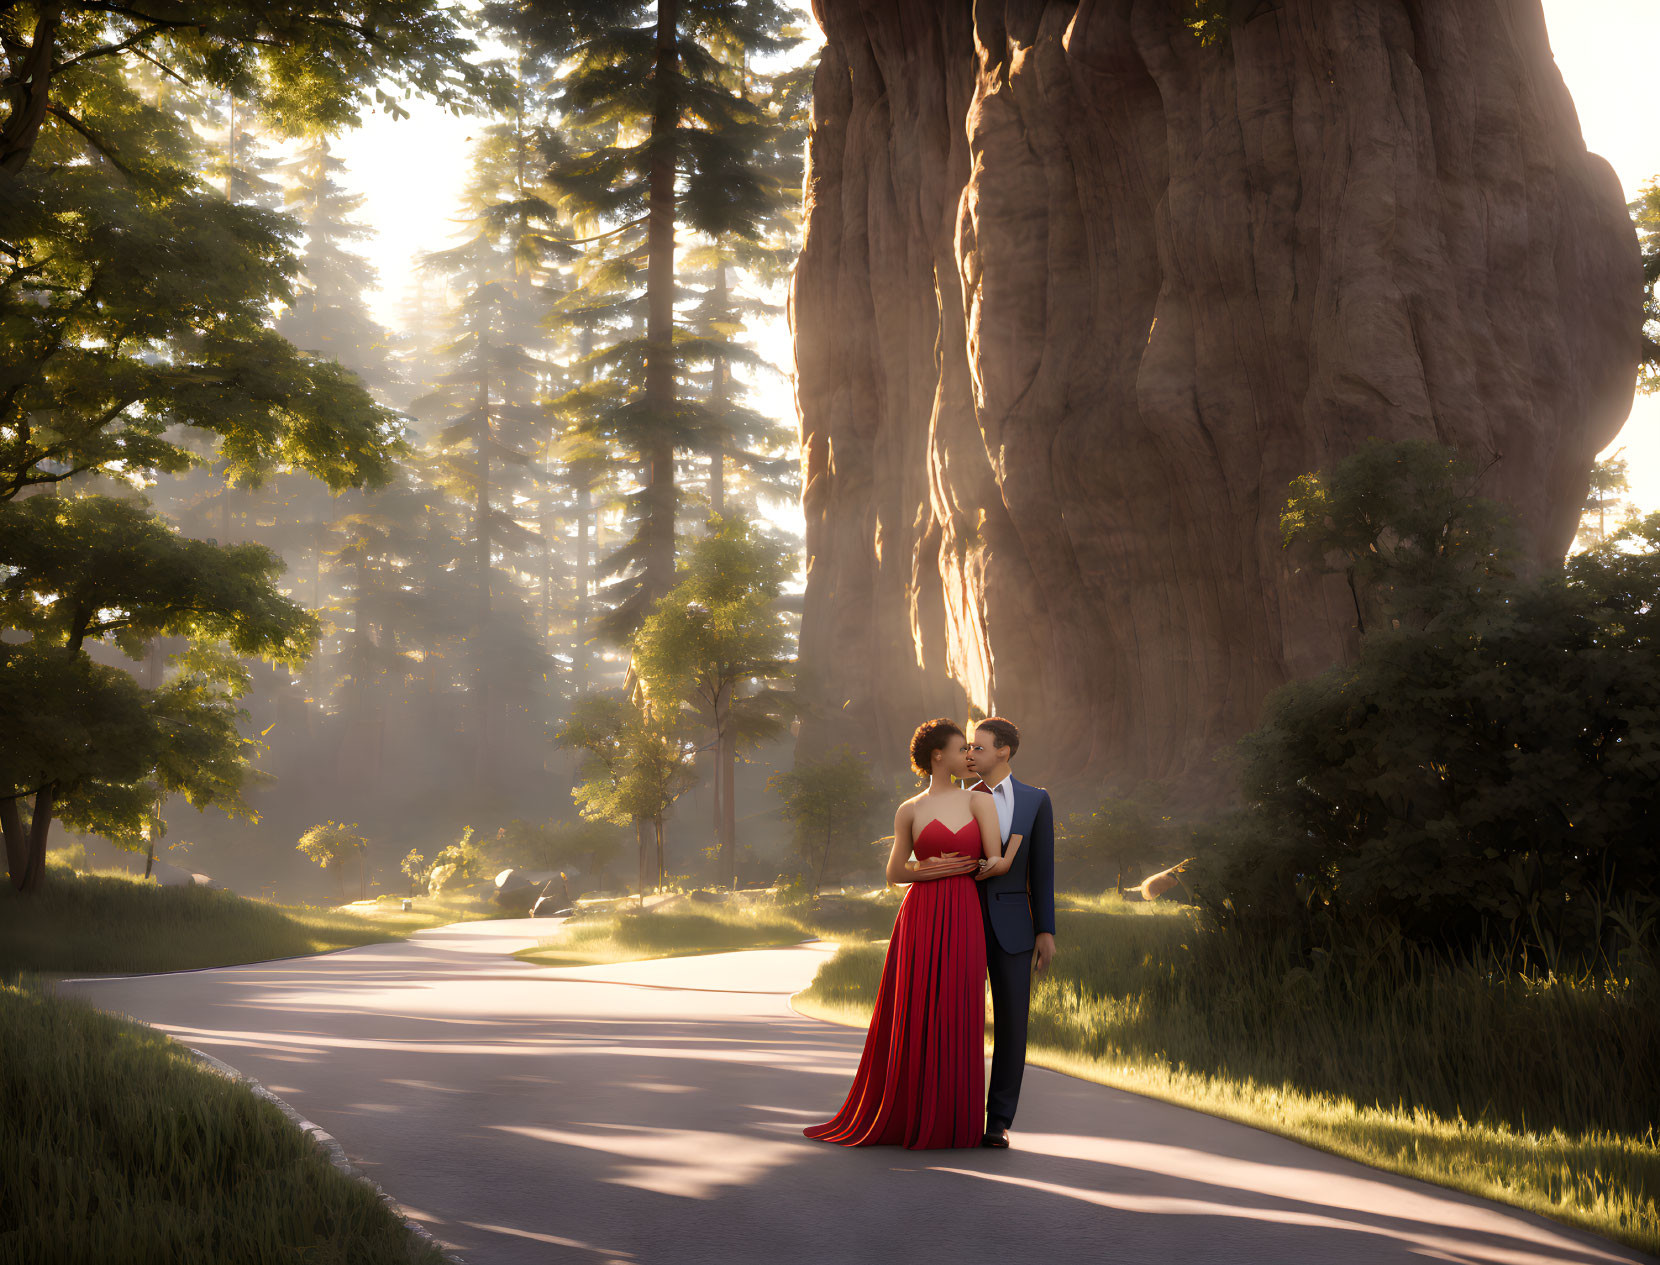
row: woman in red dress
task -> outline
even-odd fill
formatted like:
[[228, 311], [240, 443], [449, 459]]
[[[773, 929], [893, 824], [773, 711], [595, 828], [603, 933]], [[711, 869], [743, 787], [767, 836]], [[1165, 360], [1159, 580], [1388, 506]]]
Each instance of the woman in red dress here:
[[984, 993], [986, 974], [985, 932], [974, 876], [1005, 871], [1018, 841], [1011, 839], [1009, 858], [1001, 856], [1000, 829], [992, 797], [959, 788], [953, 780], [968, 776], [967, 743], [961, 728], [946, 718], [920, 725], [912, 739], [911, 760], [918, 773], [929, 778], [927, 790], [898, 807], [887, 873], [890, 882], [910, 885], [898, 912], [860, 1065], [843, 1107], [833, 1120], [803, 1130], [808, 1137], [846, 1145], [899, 1145], [913, 1149], [976, 1147], [981, 1143], [985, 1118]]

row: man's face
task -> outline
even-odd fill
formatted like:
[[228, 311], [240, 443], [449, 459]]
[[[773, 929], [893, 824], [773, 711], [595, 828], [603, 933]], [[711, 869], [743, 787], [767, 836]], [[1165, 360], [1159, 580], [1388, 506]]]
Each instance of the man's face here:
[[968, 745], [969, 769], [974, 775], [983, 775], [996, 767], [1003, 752], [995, 746], [995, 736], [990, 730], [977, 730]]

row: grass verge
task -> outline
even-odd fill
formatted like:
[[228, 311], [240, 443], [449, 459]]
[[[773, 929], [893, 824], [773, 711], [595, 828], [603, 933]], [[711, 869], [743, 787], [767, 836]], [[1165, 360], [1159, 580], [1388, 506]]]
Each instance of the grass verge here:
[[[1618, 985], [1495, 976], [1469, 967], [1415, 967], [1385, 947], [1313, 970], [1199, 931], [1180, 908], [1104, 902], [1060, 914], [1058, 961], [1033, 992], [1031, 1063], [1258, 1127], [1364, 1163], [1515, 1206], [1660, 1254], [1660, 1138], [1656, 1137], [1657, 991], [1651, 976]], [[885, 952], [881, 945], [846, 945], [794, 1001], [803, 1014], [859, 1026], [867, 1025]]]
[[96, 1265], [117, 1261], [253, 1261], [315, 1265], [438, 1265], [440, 1253], [415, 1239], [370, 1188], [337, 1171], [313, 1142], [244, 1086], [207, 1069], [165, 1035], [71, 999], [53, 996], [28, 980], [0, 988], [0, 1259]]
[[115, 874], [82, 875], [54, 868], [39, 891], [25, 895], [0, 882], [0, 980], [27, 971], [46, 973], [145, 973], [228, 965], [295, 956], [403, 938], [415, 930], [467, 919], [497, 916], [489, 902], [473, 899], [417, 898], [413, 912], [402, 912], [397, 897], [337, 908], [279, 905], [205, 887], [164, 887]]
[[735, 899], [709, 904], [678, 896], [642, 911], [621, 909], [568, 922], [552, 938], [516, 954], [520, 959], [543, 966], [581, 966], [789, 945], [817, 937], [859, 943], [891, 931], [895, 902], [863, 899], [825, 899], [817, 907], [785, 905], [764, 899]]

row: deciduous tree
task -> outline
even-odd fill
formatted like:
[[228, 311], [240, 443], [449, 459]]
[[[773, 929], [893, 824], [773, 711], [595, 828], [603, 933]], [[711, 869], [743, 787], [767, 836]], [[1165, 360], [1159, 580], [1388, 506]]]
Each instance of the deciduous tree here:
[[784, 555], [742, 518], [712, 519], [708, 534], [692, 543], [683, 554], [678, 583], [655, 607], [632, 641], [634, 666], [645, 695], [658, 709], [685, 706], [716, 741], [720, 839], [727, 881], [736, 886], [735, 768], [738, 745], [778, 735], [786, 723], [788, 699], [778, 686], [790, 677], [787, 625], [776, 605], [788, 570]]
[[[665, 818], [679, 796], [695, 782], [690, 743], [680, 709], [640, 707], [619, 694], [595, 695], [578, 703], [556, 737], [560, 745], [585, 753], [581, 783], [571, 792], [583, 816], [589, 820], [634, 824], [638, 846], [639, 890], [642, 897], [649, 881], [660, 883], [665, 870]], [[655, 843], [655, 868], [649, 865]]]
[[817, 894], [828, 876], [837, 871], [832, 862], [850, 846], [869, 843], [871, 822], [880, 791], [864, 758], [845, 744], [818, 760], [796, 765], [793, 769], [773, 774], [767, 786], [781, 797], [784, 816], [793, 826], [796, 845], [811, 869], [813, 894]]
[[[236, 656], [256, 656], [283, 663], [301, 663], [316, 644], [317, 621], [275, 590], [280, 563], [261, 545], [218, 546], [182, 537], [155, 519], [141, 499], [43, 494], [0, 504], [0, 624], [31, 639], [0, 661], [0, 684], [30, 723], [16, 727], [0, 791], [0, 808], [16, 883], [32, 885], [42, 872], [47, 831], [54, 813], [130, 844], [157, 792], [182, 792], [198, 808], [213, 803], [231, 812], [247, 812], [240, 795], [250, 743], [237, 734], [234, 698], [247, 688], [247, 672]], [[143, 658], [151, 640], [167, 635], [189, 641], [174, 678], [147, 690], [113, 667], [93, 662], [89, 650], [101, 642], [133, 659]], [[18, 800], [32, 800], [28, 841], [22, 837]]]
[[296, 848], [319, 866], [335, 875], [339, 886], [339, 894], [343, 902], [346, 896], [344, 874], [348, 863], [355, 858], [360, 868], [360, 896], [366, 895], [366, 864], [365, 859], [368, 841], [359, 831], [355, 822], [350, 825], [329, 821], [310, 827], [299, 839]]

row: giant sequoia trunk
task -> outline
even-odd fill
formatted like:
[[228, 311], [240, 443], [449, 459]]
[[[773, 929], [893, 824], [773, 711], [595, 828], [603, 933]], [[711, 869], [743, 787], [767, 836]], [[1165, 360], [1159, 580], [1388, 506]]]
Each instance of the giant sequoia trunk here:
[[1573, 106], [1552, 60], [1539, 0], [1245, 0], [1225, 5], [1221, 38], [1196, 38], [1191, 0], [814, 0], [827, 40], [815, 88], [805, 241], [792, 296], [802, 430], [809, 573], [801, 648], [804, 689], [816, 706], [801, 739], [808, 753], [842, 740], [900, 762], [911, 725], [974, 704], [1024, 725], [1021, 775], [1046, 783], [1174, 781], [1220, 794], [1217, 747], [1252, 727], [1271, 688], [1344, 658], [1355, 632], [1342, 584], [1295, 570], [1280, 546], [1277, 519], [1293, 476], [1338, 461], [1369, 437], [1440, 439], [1490, 467], [1484, 491], [1514, 504], [1534, 559], [1559, 558], [1570, 543], [1592, 460], [1627, 416], [1638, 350], [1640, 263], [1615, 174], [1584, 147]]

